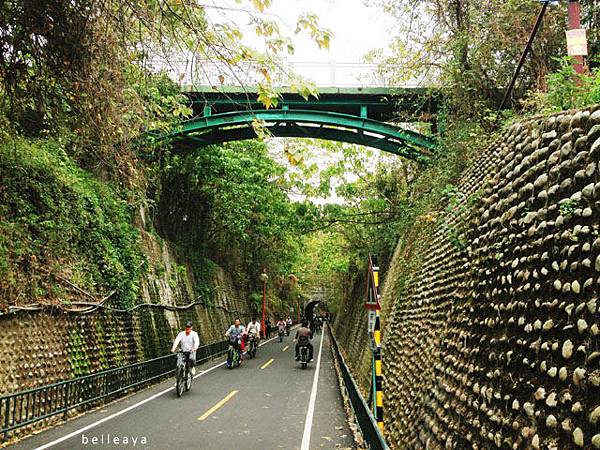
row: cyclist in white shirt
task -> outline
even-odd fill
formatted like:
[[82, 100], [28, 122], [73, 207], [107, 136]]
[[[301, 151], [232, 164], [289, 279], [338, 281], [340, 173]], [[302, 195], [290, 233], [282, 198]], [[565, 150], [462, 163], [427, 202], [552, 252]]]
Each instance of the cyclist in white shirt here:
[[284, 321], [281, 317], [276, 324], [277, 327], [279, 332], [280, 332], [283, 330], [285, 330], [286, 326], [287, 326], [286, 321]]
[[249, 334], [254, 334], [257, 341], [257, 344], [260, 337], [261, 325], [257, 320], [255, 316], [250, 323], [249, 322], [246, 328], [246, 332]]
[[170, 351], [175, 352], [178, 345], [181, 347], [181, 351], [185, 353], [189, 352], [189, 363], [191, 366], [191, 371], [192, 375], [195, 375], [196, 351], [200, 344], [198, 333], [192, 330], [192, 322], [188, 320], [185, 325], [185, 330], [180, 332], [177, 336]]

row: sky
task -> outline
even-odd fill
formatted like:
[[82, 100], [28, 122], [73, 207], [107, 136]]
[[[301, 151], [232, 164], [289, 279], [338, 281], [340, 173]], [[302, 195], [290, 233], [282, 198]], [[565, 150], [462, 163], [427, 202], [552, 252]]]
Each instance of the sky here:
[[[295, 46], [295, 53], [289, 58], [291, 62], [301, 62], [293, 68], [299, 74], [313, 79], [319, 85], [331, 85], [331, 63], [335, 63], [336, 69], [335, 81], [337, 86], [354, 84], [349, 72], [359, 72], [358, 78], [362, 76], [361, 70], [355, 66], [349, 66], [345, 63], [362, 63], [365, 54], [375, 49], [388, 47], [390, 32], [393, 28], [393, 20], [375, 7], [367, 7], [363, 0], [272, 0], [271, 6], [263, 15], [280, 23], [282, 32], [291, 36]], [[249, 0], [242, 0], [240, 4], [234, 0], [208, 0], [203, 4], [210, 21], [215, 23], [233, 21], [244, 31], [246, 43], [254, 47], [260, 47], [262, 40], [247, 26], [249, 22], [248, 11], [256, 13]], [[320, 25], [333, 31], [334, 37], [328, 50], [320, 50], [314, 42], [306, 35], [294, 35], [295, 24], [298, 16], [306, 12], [312, 12], [318, 16]]]
[[[355, 85], [356, 73], [362, 70], [351, 64], [362, 64], [365, 54], [376, 49], [387, 49], [394, 23], [392, 18], [384, 14], [375, 7], [367, 7], [364, 0], [272, 0], [271, 7], [265, 11], [265, 17], [279, 22], [282, 33], [292, 37], [296, 52], [288, 59], [293, 63], [302, 63], [294, 66], [294, 72], [311, 79], [319, 86], [336, 86]], [[244, 33], [244, 43], [260, 50], [263, 39], [257, 36], [250, 24], [248, 13], [257, 14], [250, 0], [243, 0], [239, 3], [235, 0], [204, 0], [203, 5], [209, 20], [213, 23], [234, 22]], [[315, 13], [318, 17], [320, 26], [330, 29], [334, 35], [328, 50], [320, 50], [314, 41], [306, 35], [294, 35], [297, 17], [306, 12]], [[317, 145], [305, 155], [308, 164], [316, 162], [321, 169], [332, 163], [329, 159], [335, 156], [322, 153]], [[268, 140], [271, 157], [287, 166], [283, 150], [285, 139], [273, 138]], [[329, 198], [310, 198], [316, 204], [333, 203], [343, 203], [332, 188]], [[378, 161], [392, 159], [389, 155], [376, 151], [373, 160], [373, 169]], [[332, 83], [331, 74], [331, 63], [336, 64], [336, 79]], [[355, 174], [349, 173], [345, 177], [349, 182], [357, 179]], [[304, 196], [291, 194], [292, 200], [303, 200]], [[372, 66], [363, 70], [369, 73], [374, 73]], [[318, 174], [310, 181], [318, 183]]]

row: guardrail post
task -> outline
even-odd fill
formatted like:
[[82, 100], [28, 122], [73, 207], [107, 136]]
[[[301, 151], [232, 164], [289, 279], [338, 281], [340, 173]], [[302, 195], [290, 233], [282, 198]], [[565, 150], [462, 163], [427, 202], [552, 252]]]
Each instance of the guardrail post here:
[[8, 429], [10, 410], [10, 402], [9, 398], [6, 398], [5, 403], [6, 401], [5, 411], [4, 430], [2, 442], [8, 439]]
[[389, 450], [389, 446], [386, 443], [382, 433], [374, 416], [370, 409], [368, 402], [364, 399], [345, 361], [336, 338], [331, 327], [332, 326], [328, 326], [329, 334], [333, 349], [334, 359], [337, 360], [343, 382], [345, 386], [352, 409], [353, 410], [362, 435], [368, 448], [375, 450]]
[[64, 401], [64, 405], [63, 420], [67, 421], [68, 417], [69, 395], [70, 391], [69, 386], [70, 384], [71, 383], [67, 382], [63, 385], [65, 386], [64, 391], [64, 398], [63, 396]]

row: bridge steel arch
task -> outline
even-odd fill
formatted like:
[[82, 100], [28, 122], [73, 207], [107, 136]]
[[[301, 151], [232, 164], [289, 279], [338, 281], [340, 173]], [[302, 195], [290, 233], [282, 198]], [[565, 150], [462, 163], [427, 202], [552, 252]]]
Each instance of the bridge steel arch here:
[[424, 162], [432, 156], [437, 144], [433, 138], [387, 123], [363, 117], [329, 111], [293, 109], [284, 108], [280, 109], [231, 111], [215, 114], [207, 114], [182, 123], [174, 131], [163, 137], [185, 147], [196, 147], [233, 141], [257, 138], [255, 127], [257, 122], [267, 129], [272, 136], [287, 137], [314, 138], [346, 142], [372, 147], [420, 162]]

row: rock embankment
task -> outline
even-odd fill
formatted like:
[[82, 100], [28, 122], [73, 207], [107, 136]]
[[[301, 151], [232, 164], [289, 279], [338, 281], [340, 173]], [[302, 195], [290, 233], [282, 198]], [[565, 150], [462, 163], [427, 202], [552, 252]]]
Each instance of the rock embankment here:
[[[508, 128], [500, 139], [486, 150], [465, 173], [457, 186], [467, 204], [474, 194], [481, 199], [475, 207], [467, 207], [438, 218], [438, 225], [421, 257], [423, 264], [408, 282], [401, 282], [402, 268], [397, 260], [387, 275], [383, 298], [386, 307], [384, 363], [386, 406], [386, 438], [397, 449], [420, 448], [532, 448], [537, 449], [600, 448], [600, 244], [600, 107], [525, 120]], [[453, 227], [462, 233], [466, 246], [458, 245], [447, 230]]]

